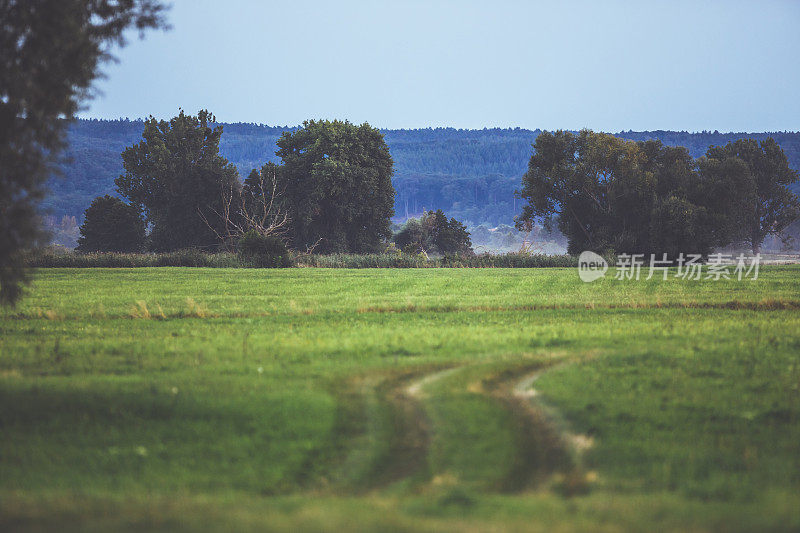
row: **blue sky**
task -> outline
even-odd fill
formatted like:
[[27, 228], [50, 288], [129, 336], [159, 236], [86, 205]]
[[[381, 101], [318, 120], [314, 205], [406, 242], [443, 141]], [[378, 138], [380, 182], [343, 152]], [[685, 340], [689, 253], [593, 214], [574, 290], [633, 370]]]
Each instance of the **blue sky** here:
[[459, 128], [510, 127], [615, 131], [652, 129], [742, 131], [800, 130], [800, 1], [571, 1], [471, 0], [348, 1], [175, 0], [169, 15], [172, 31], [148, 34], [142, 42], [133, 35], [128, 46], [116, 53], [121, 62], [104, 66], [106, 78], [95, 85], [101, 92], [81, 115], [102, 118], [171, 117], [182, 107], [190, 113], [208, 107], [221, 121], [296, 125], [309, 118], [341, 118], [385, 128], [453, 126]]

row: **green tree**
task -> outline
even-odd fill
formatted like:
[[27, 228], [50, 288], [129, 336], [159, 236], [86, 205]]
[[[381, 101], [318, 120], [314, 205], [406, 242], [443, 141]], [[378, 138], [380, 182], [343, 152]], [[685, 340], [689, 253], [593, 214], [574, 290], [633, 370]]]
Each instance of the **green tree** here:
[[568, 132], [542, 133], [537, 139], [519, 197], [528, 200], [517, 220], [517, 228], [524, 229], [541, 220], [549, 231], [555, 223], [568, 240], [568, 252], [574, 254], [587, 250], [638, 253], [708, 253], [713, 247], [730, 243], [730, 213], [734, 202], [730, 180], [719, 179], [719, 173], [698, 174], [696, 162], [683, 147], [666, 147], [658, 141], [630, 142], [610, 135], [583, 130], [578, 135]]
[[123, 165], [126, 172], [115, 180], [119, 192], [134, 205], [142, 209], [148, 222], [152, 224], [151, 245], [155, 251], [167, 251], [190, 247], [209, 249], [216, 247], [225, 231], [224, 213], [228, 202], [239, 203], [241, 188], [236, 168], [219, 154], [219, 142], [223, 131], [222, 126], [212, 127], [215, 118], [210, 112], [203, 110], [196, 116], [187, 115], [182, 111], [168, 122], [151, 117], [146, 121], [141, 141], [122, 152]]
[[54, 164], [64, 146], [65, 127], [87, 95], [102, 61], [109, 58], [109, 45], [124, 45], [123, 33], [126, 28], [135, 27], [141, 31], [150, 28], [164, 27], [163, 7], [155, 0], [0, 0], [0, 146], [0, 304], [14, 304], [19, 297], [27, 276], [22, 259], [23, 251], [40, 243], [43, 237], [36, 207], [44, 195], [44, 183], [54, 172]]
[[391, 235], [390, 220], [394, 213], [394, 189], [391, 182], [393, 163], [388, 148], [380, 131], [366, 124], [358, 126], [345, 121], [307, 121], [301, 130], [284, 133], [277, 142], [277, 154], [283, 159], [283, 167], [280, 175], [292, 228], [289, 239], [296, 248], [318, 245], [318, 250], [324, 252], [349, 252], [360, 253], [377, 251]]
[[95, 199], [85, 213], [84, 223], [80, 226], [80, 235], [77, 250], [83, 252], [139, 252], [144, 249], [145, 239], [145, 225], [140, 213], [136, 208], [126, 204], [117, 198], [107, 195]]
[[419, 219], [411, 218], [404, 225], [393, 237], [394, 244], [403, 251], [407, 253], [415, 254], [432, 249], [433, 244], [430, 240]]
[[429, 225], [432, 226], [432, 240], [437, 251], [443, 255], [463, 255], [472, 253], [472, 245], [469, 233], [465, 225], [454, 218], [448, 219], [440, 209], [428, 214], [427, 212], [428, 223], [423, 216], [423, 226]]
[[636, 144], [608, 135], [584, 130], [576, 135], [567, 131], [544, 132], [537, 137], [528, 170], [523, 177], [523, 189], [517, 194], [528, 201], [517, 220], [517, 228], [524, 229], [540, 219], [549, 231], [554, 223], [569, 240], [568, 251], [574, 254], [588, 249], [597, 250], [635, 251], [648, 229], [640, 223], [645, 213], [649, 212], [653, 201], [655, 185], [651, 172], [642, 173], [645, 156]]
[[709, 148], [702, 166], [708, 176], [727, 178], [729, 189], [735, 196], [730, 203], [736, 208], [731, 213], [728, 221], [734, 239], [748, 244], [754, 253], [758, 253], [765, 238], [769, 235], [778, 235], [800, 216], [800, 200], [789, 188], [798, 180], [798, 173], [789, 167], [786, 155], [772, 137], [760, 142], [753, 139], [741, 139], [722, 146], [713, 146]]
[[726, 157], [722, 159], [704, 157], [698, 158], [697, 189], [696, 195], [701, 198], [707, 209], [705, 216], [707, 221], [705, 225], [707, 233], [715, 244], [719, 246], [741, 241], [743, 213], [752, 204], [755, 194], [754, 183], [750, 176], [746, 165], [741, 159]]
[[393, 238], [396, 245], [407, 253], [417, 253], [421, 252], [444, 255], [464, 255], [473, 253], [470, 236], [465, 225], [454, 218], [448, 220], [445, 214], [440, 210], [425, 212], [419, 220], [411, 219], [405, 225]]

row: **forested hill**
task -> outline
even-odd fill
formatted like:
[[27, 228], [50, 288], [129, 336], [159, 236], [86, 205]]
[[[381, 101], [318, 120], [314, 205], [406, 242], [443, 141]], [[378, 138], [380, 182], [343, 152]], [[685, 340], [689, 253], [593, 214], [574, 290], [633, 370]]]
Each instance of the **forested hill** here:
[[[472, 225], [511, 223], [521, 204], [513, 197], [531, 154], [531, 145], [541, 130], [508, 129], [459, 130], [450, 128], [412, 130], [382, 130], [395, 162], [396, 211], [398, 218], [418, 214], [424, 209], [440, 209]], [[44, 205], [59, 219], [62, 215], [73, 215], [79, 218], [95, 196], [114, 193], [114, 180], [122, 171], [120, 152], [126, 147], [140, 140], [144, 122], [125, 120], [79, 120], [70, 127], [67, 159], [63, 165], [63, 178], [52, 180], [51, 193]], [[291, 127], [273, 127], [250, 124], [225, 124], [220, 150], [239, 170], [241, 176], [268, 161], [279, 161], [274, 154], [276, 141], [283, 131], [296, 129]], [[701, 156], [709, 145], [720, 145], [739, 138], [752, 137], [760, 140], [773, 136], [784, 149], [793, 168], [800, 169], [800, 133], [693, 133], [669, 131], [635, 132], [627, 131], [615, 135], [632, 140], [658, 139], [666, 144], [686, 146], [694, 156]]]

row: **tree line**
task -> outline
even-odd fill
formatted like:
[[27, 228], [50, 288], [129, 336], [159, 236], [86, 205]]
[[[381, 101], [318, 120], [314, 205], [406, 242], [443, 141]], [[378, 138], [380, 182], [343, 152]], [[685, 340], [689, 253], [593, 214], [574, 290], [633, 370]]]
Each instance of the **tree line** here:
[[[195, 117], [181, 112], [169, 121], [152, 118], [145, 122], [141, 141], [122, 151], [124, 173], [115, 180], [118, 194], [128, 202], [126, 207], [107, 199], [97, 199], [86, 213], [78, 250], [167, 251], [188, 248], [233, 250], [244, 236], [251, 232], [264, 238], [279, 239], [292, 248], [327, 253], [339, 252], [366, 253], [380, 251], [391, 236], [390, 219], [393, 214], [394, 191], [391, 180], [393, 162], [381, 133], [367, 124], [355, 125], [345, 121], [306, 121], [302, 128], [283, 134], [277, 142], [281, 164], [269, 162], [254, 170], [242, 182], [235, 167], [218, 152], [223, 129], [208, 111], [200, 111]], [[99, 232], [119, 237], [110, 249], [107, 240], [91, 237]], [[120, 214], [124, 213], [141, 215], [139, 221]], [[144, 225], [150, 228], [146, 241], [141, 229]]]
[[[521, 177], [526, 171], [532, 143], [541, 132], [537, 130], [511, 129], [460, 130], [448, 128], [409, 130], [381, 130], [394, 162], [395, 220], [419, 216], [425, 210], [441, 209], [448, 215], [464, 221], [468, 226], [514, 224], [514, 216], [521, 214], [521, 202], [514, 197], [514, 191], [521, 187]], [[69, 126], [65, 156], [59, 166], [63, 178], [49, 180], [50, 193], [42, 200], [42, 207], [59, 219], [64, 215], [80, 217], [93, 198], [99, 194], [115, 194], [114, 178], [123, 172], [120, 151], [140, 139], [144, 124], [143, 120], [80, 120]], [[720, 146], [742, 138], [751, 138], [762, 141], [771, 136], [782, 147], [792, 168], [800, 170], [800, 132], [740, 133], [656, 131], [644, 132], [627, 131], [613, 134], [618, 137], [634, 141], [659, 140], [667, 146], [685, 146], [693, 157], [701, 157], [711, 145]], [[284, 132], [299, 129], [294, 127], [238, 124], [224, 124], [225, 133], [220, 143], [220, 153], [241, 171], [257, 168], [267, 162], [279, 163], [276, 142]]]
[[[206, 110], [193, 117], [182, 112], [170, 121], [147, 120], [141, 141], [121, 152], [125, 171], [116, 181], [119, 194], [130, 202], [127, 206], [108, 197], [98, 199], [86, 213], [79, 250], [170, 251], [189, 247], [233, 250], [249, 232], [251, 247], [257, 235], [300, 251], [367, 253], [382, 252], [391, 239], [399, 249], [412, 253], [471, 253], [471, 240], [464, 224], [436, 209], [406, 223], [393, 237], [391, 229], [395, 193], [391, 180], [394, 164], [383, 135], [371, 126], [338, 121], [308, 121], [298, 130], [284, 132], [277, 142], [280, 163], [267, 162], [241, 182], [236, 168], [218, 153], [223, 130]], [[716, 248], [745, 242], [757, 254], [766, 235], [779, 234], [800, 216], [800, 202], [790, 188], [799, 178], [775, 139], [740, 139], [721, 146], [712, 146], [699, 158], [692, 157], [686, 148], [666, 146], [657, 140], [630, 142], [608, 134], [584, 130], [578, 133], [566, 131], [544, 132], [537, 137], [521, 189], [515, 193], [523, 207], [516, 228], [529, 233], [540, 223], [548, 232], [557, 229], [567, 238], [569, 254], [591, 249], [603, 253], [707, 253]], [[93, 235], [114, 232], [120, 237], [113, 245]], [[152, 228], [145, 242], [144, 226]]]
[[[224, 126], [216, 124], [212, 114], [204, 110], [194, 116], [181, 112], [169, 121], [152, 118], [145, 122], [141, 140], [125, 149], [121, 155], [125, 172], [116, 179], [117, 193], [128, 202], [107, 195], [96, 198], [86, 212], [80, 232], [78, 251], [168, 252], [186, 248], [237, 251], [256, 257], [260, 246], [262, 263], [280, 267], [284, 262], [263, 257], [287, 257], [289, 247], [298, 252], [339, 253], [374, 253], [384, 251], [392, 238], [391, 223], [395, 192], [391, 182], [393, 162], [382, 134], [367, 124], [355, 125], [345, 121], [306, 121], [301, 129], [284, 132], [277, 142], [280, 163], [267, 162], [242, 181], [236, 168], [219, 153]], [[472, 252], [466, 228], [454, 219], [448, 220], [440, 210], [424, 214], [419, 221], [411, 220], [395, 239], [398, 248], [411, 253], [468, 254]]]

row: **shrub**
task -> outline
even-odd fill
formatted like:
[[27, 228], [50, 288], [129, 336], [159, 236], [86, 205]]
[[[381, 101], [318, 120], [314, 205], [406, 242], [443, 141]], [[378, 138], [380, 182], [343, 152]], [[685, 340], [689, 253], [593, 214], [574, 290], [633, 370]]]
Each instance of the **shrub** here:
[[243, 262], [249, 263], [256, 267], [273, 268], [291, 267], [293, 263], [288, 250], [285, 244], [280, 238], [273, 236], [266, 236], [251, 230], [246, 233], [240, 240], [238, 244], [238, 253]]

